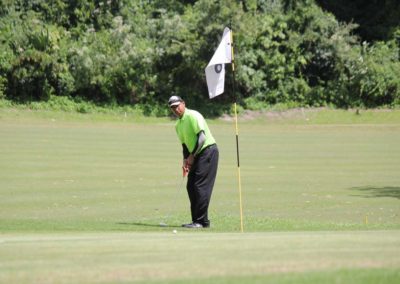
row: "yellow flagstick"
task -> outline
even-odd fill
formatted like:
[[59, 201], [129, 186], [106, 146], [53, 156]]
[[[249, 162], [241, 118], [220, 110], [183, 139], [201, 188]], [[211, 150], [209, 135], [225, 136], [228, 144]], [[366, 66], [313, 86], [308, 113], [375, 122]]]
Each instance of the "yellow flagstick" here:
[[243, 234], [243, 216], [242, 199], [241, 180], [240, 166], [239, 159], [239, 146], [238, 135], [237, 112], [236, 101], [234, 105], [235, 111], [235, 115], [236, 133], [236, 137], [237, 155], [237, 167], [238, 179], [239, 195], [240, 213], [240, 219], [241, 231]]
[[241, 178], [240, 168], [239, 149], [239, 137], [238, 124], [237, 107], [235, 91], [235, 72], [234, 59], [233, 38], [233, 32], [231, 29], [231, 56], [232, 56], [231, 60], [232, 64], [233, 80], [233, 94], [235, 98], [234, 108], [235, 116], [235, 122], [236, 138], [237, 160], [237, 168], [238, 180], [239, 194], [240, 216], [240, 227], [242, 234], [244, 230], [243, 227], [243, 214], [242, 199]]

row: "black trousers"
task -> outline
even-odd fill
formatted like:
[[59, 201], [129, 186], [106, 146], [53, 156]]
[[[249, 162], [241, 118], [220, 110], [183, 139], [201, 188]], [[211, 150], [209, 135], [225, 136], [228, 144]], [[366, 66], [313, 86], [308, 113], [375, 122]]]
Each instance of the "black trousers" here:
[[191, 207], [191, 212], [192, 222], [201, 224], [207, 227], [211, 224], [208, 218], [208, 209], [216, 177], [218, 165], [219, 153], [217, 145], [214, 144], [202, 151], [195, 159], [188, 176], [187, 189]]

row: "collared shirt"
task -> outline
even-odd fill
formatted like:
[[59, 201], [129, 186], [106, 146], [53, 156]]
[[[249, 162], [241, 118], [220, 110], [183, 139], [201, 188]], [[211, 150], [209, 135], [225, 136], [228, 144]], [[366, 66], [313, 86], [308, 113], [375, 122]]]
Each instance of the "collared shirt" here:
[[217, 143], [212, 135], [204, 118], [199, 112], [186, 108], [184, 113], [182, 117], [177, 120], [175, 127], [178, 137], [182, 144], [185, 144], [191, 154], [195, 149], [198, 138], [197, 134], [204, 130], [204, 132], [206, 139], [201, 150], [201, 151], [210, 145]]

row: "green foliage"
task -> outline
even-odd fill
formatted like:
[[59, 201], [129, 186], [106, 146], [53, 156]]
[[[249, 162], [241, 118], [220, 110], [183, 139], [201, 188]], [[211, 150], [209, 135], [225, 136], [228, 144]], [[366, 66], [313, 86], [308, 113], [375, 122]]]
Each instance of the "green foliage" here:
[[[331, 14], [322, 10], [313, 0], [292, 1], [288, 0], [252, 0], [240, 1], [232, 0], [166, 1], [90, 0], [84, 1], [0, 0], [0, 98], [7, 98], [18, 102], [45, 101], [54, 96], [66, 96], [93, 102], [99, 105], [140, 105], [144, 112], [150, 115], [166, 115], [165, 102], [171, 94], [182, 95], [190, 106], [214, 115], [228, 112], [233, 101], [231, 72], [227, 72], [226, 94], [210, 101], [207, 96], [204, 69], [217, 47], [223, 28], [232, 24], [234, 35], [236, 71], [236, 88], [240, 103], [245, 107], [277, 104], [318, 106], [331, 105], [342, 107], [362, 106], [369, 107], [398, 104], [400, 100], [400, 53], [399, 26], [390, 21], [389, 25], [381, 25], [391, 30], [381, 30], [389, 41], [361, 43], [354, 33], [360, 26], [356, 24], [341, 23]], [[343, 16], [351, 14], [351, 10], [344, 10]], [[393, 1], [384, 8], [392, 7]]]
[[366, 107], [391, 106], [395, 104], [400, 96], [400, 83], [399, 76], [400, 72], [399, 55], [399, 50], [393, 42], [386, 43], [380, 42], [370, 45], [364, 43], [362, 47], [345, 52], [340, 53], [339, 64], [337, 64], [337, 80], [328, 82], [327, 89], [332, 91], [331, 97], [334, 104], [341, 107], [358, 106]]
[[[72, 117], [74, 113], [91, 114], [104, 114], [114, 116], [112, 117], [119, 116], [142, 117], [145, 111], [139, 106], [120, 106], [114, 105], [100, 106], [95, 104], [91, 102], [86, 101], [79, 98], [74, 98], [62, 96], [56, 96], [52, 95], [47, 101], [39, 101], [24, 103], [16, 103], [12, 101], [4, 99], [0, 99], [0, 108], [16, 108], [22, 110], [58, 111], [67, 112], [72, 113]], [[106, 120], [106, 116], [102, 118]]]
[[399, 26], [400, 10], [400, 2], [397, 0], [373, 1], [354, 0], [317, 0], [316, 2], [325, 9], [333, 13], [340, 21], [353, 22], [357, 23], [359, 26], [355, 31], [363, 40], [370, 41], [378, 40], [379, 41], [392, 39], [396, 30]]
[[5, 71], [9, 69], [10, 67], [10, 62], [12, 58], [12, 51], [8, 48], [0, 44], [0, 50], [3, 50], [0, 54], [0, 99], [5, 98], [7, 86], [8, 84], [7, 77]]
[[359, 91], [361, 100], [366, 107], [374, 107], [382, 105], [389, 105], [396, 101], [398, 102], [400, 98], [400, 82], [399, 77], [400, 73], [399, 54], [399, 48], [392, 42], [387, 43], [379, 42], [369, 47], [365, 47], [365, 74], [359, 77]]

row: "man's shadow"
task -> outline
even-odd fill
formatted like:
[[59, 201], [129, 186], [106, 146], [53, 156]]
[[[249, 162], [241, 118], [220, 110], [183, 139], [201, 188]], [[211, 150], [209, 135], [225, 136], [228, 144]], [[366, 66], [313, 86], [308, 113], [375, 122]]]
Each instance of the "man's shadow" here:
[[115, 224], [129, 226], [147, 227], [161, 228], [165, 227], [170, 228], [180, 228], [182, 227], [174, 224], [159, 223], [159, 224], [148, 223], [136, 222], [120, 222]]

